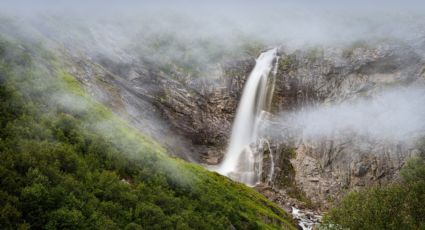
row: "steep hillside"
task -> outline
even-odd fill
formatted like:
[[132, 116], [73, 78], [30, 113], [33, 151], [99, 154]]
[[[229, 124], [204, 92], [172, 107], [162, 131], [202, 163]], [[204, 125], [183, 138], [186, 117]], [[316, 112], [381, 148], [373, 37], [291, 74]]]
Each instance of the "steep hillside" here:
[[[268, 144], [257, 142], [257, 151], [264, 151], [263, 170], [263, 184], [259, 189], [271, 199], [278, 203], [286, 205], [289, 199], [282, 199], [282, 194], [325, 207], [334, 200], [338, 199], [348, 191], [378, 184], [385, 184], [397, 179], [399, 171], [406, 159], [418, 153], [416, 146], [411, 142], [367, 138], [348, 132], [313, 138], [302, 135], [302, 131], [294, 128], [292, 119], [305, 109], [324, 108], [364, 100], [394, 89], [413, 93], [424, 85], [423, 69], [425, 64], [421, 51], [424, 46], [420, 39], [414, 46], [397, 41], [355, 42], [347, 46], [324, 47], [307, 47], [297, 50], [280, 49], [272, 104], [268, 116], [269, 124], [262, 137], [268, 140]], [[211, 165], [219, 164], [225, 152], [237, 106], [245, 82], [255, 63], [254, 56], [247, 56], [236, 60], [229, 60], [217, 66], [216, 71], [220, 73], [218, 77], [206, 79], [191, 75], [186, 72], [179, 72], [185, 80], [175, 79], [151, 66], [135, 62], [127, 66], [116, 61], [102, 62], [93, 59], [86, 70], [93, 70], [105, 80], [104, 84], [117, 88], [117, 92], [109, 89], [101, 89], [109, 98], [105, 97], [104, 102], [112, 108], [116, 92], [133, 122], [146, 110], [135, 109], [135, 105], [127, 102], [142, 101], [150, 105], [154, 114], [183, 141], [178, 143], [192, 150], [193, 155], [185, 158]], [[74, 72], [90, 91], [96, 92], [100, 84], [80, 69], [74, 67]], [[128, 69], [127, 74], [122, 74], [121, 69]], [[353, 126], [364, 127], [360, 122]], [[270, 182], [269, 176], [271, 171], [274, 171]], [[415, 97], [420, 100], [422, 93]], [[179, 148], [170, 147], [178, 152]]]
[[[388, 1], [384, 4], [363, 0], [348, 3], [326, 0], [317, 3], [298, 1], [175, 1], [91, 0], [57, 1], [3, 0], [0, 7], [0, 229], [253, 229], [313, 229], [317, 228], [381, 229], [422, 228], [424, 195], [423, 171], [425, 151], [425, 5], [416, 0]], [[324, 225], [318, 225], [323, 216]]]
[[1, 96], [0, 111], [1, 122], [0, 139], [0, 228], [9, 229], [143, 229], [294, 229], [293, 221], [285, 212], [248, 187], [206, 170], [199, 166], [169, 157], [161, 146], [112, 114], [108, 109], [89, 96], [74, 77], [66, 71], [66, 63], [54, 54], [37, 45], [29, 46], [19, 41], [8, 41], [3, 39], [0, 43], [0, 92]]
[[[386, 184], [398, 178], [398, 173], [405, 159], [418, 153], [414, 143], [365, 138], [351, 133], [330, 135], [319, 138], [308, 138], [293, 127], [290, 118], [296, 117], [298, 112], [306, 109], [323, 108], [347, 104], [373, 97], [389, 90], [402, 89], [415, 92], [414, 88], [421, 88], [424, 84], [423, 70], [425, 63], [421, 51], [424, 46], [421, 39], [412, 45], [397, 41], [380, 40], [373, 42], [358, 41], [345, 46], [315, 46], [294, 50], [280, 48], [272, 104], [267, 117], [270, 124], [262, 136], [269, 143], [257, 142], [257, 149], [264, 152], [262, 180], [264, 184], [258, 189], [274, 201], [288, 207], [288, 195], [317, 206], [328, 207], [333, 200], [337, 200], [348, 191], [378, 184]], [[228, 145], [232, 124], [245, 81], [255, 64], [255, 52], [241, 56], [237, 59], [221, 61], [212, 67], [214, 76], [202, 77], [181, 68], [178, 63], [166, 70], [136, 57], [130, 62], [100, 55], [92, 56], [77, 51], [78, 47], [62, 50], [63, 59], [67, 61], [66, 70], [74, 75], [93, 96], [138, 128], [165, 145], [169, 152], [184, 159], [210, 165], [220, 164]], [[362, 127], [361, 123], [352, 125]]]

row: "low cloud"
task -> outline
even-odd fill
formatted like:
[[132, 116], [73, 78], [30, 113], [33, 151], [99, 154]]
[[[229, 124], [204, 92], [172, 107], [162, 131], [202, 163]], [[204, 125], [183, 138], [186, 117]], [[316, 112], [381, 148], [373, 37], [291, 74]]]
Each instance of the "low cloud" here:
[[361, 136], [370, 139], [388, 141], [396, 143], [400, 141], [405, 142], [413, 142], [418, 138], [425, 135], [425, 89], [417, 87], [407, 87], [383, 91], [370, 97], [347, 101], [338, 104], [328, 105], [320, 105], [313, 107], [302, 108], [301, 111], [280, 114], [280, 123], [284, 128], [286, 134], [298, 136], [309, 140], [320, 139], [326, 137], [333, 137], [355, 135]]

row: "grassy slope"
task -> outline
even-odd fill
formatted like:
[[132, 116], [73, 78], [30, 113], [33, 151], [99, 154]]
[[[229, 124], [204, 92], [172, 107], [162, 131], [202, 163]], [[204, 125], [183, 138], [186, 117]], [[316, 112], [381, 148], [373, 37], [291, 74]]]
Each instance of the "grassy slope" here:
[[116, 117], [103, 106], [86, 95], [74, 77], [62, 71], [60, 62], [40, 48], [29, 48], [1, 40], [0, 45], [0, 92], [1, 96], [0, 113], [1, 124], [0, 135], [0, 229], [30, 228], [71, 229], [228, 229], [232, 226], [238, 229], [293, 229], [293, 222], [285, 212], [251, 189], [219, 175], [208, 171], [199, 166], [168, 157], [163, 149], [153, 141], [133, 129], [125, 122]]

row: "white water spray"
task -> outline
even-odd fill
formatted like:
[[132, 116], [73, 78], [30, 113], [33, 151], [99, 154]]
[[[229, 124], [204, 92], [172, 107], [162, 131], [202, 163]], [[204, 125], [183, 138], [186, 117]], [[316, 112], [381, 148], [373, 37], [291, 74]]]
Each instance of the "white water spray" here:
[[229, 146], [226, 154], [218, 170], [218, 172], [235, 180], [252, 186], [258, 183], [261, 179], [262, 165], [262, 154], [255, 153], [251, 148], [250, 144], [256, 141], [258, 129], [264, 115], [263, 111], [267, 101], [267, 78], [273, 67], [273, 62], [276, 58], [277, 49], [272, 49], [262, 53], [256, 60], [256, 64], [246, 82], [237, 111], [233, 127]]

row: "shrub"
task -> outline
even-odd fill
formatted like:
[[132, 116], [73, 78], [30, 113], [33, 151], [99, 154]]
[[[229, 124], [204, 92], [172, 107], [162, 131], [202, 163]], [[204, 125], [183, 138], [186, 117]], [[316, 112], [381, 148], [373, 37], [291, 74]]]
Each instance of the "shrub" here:
[[324, 218], [321, 227], [323, 229], [419, 229], [425, 229], [425, 164], [422, 158], [415, 157], [407, 161], [406, 165], [402, 168], [401, 173], [402, 179], [399, 183], [388, 185], [384, 187], [374, 187], [360, 191], [352, 192], [345, 196], [339, 204], [328, 212]]

